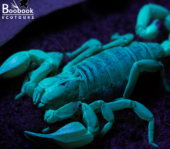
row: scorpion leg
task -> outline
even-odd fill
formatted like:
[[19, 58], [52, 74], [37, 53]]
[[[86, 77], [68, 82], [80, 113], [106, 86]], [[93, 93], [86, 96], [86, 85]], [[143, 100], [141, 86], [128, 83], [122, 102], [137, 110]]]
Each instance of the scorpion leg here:
[[[53, 120], [49, 122], [56, 122], [56, 120], [60, 121], [61, 120], [72, 117], [76, 112], [77, 108], [81, 110], [83, 115], [83, 121], [87, 129], [80, 123], [78, 122], [73, 122], [66, 125], [55, 132], [51, 134], [41, 134], [25, 131], [25, 136], [32, 141], [40, 145], [44, 145], [46, 146], [54, 143], [61, 146], [61, 147], [68, 148], [74, 148], [79, 147], [85, 145], [89, 143], [93, 140], [94, 136], [98, 134], [99, 128], [98, 120], [96, 115], [93, 110], [90, 106], [84, 103], [79, 102], [75, 102], [66, 105], [61, 108], [57, 110], [52, 112], [50, 111], [46, 113], [45, 120]], [[47, 143], [41, 143], [45, 141]]]
[[90, 104], [89, 107], [90, 105], [92, 109], [97, 113], [101, 111], [101, 112], [103, 116], [108, 122], [103, 128], [100, 133], [99, 136], [101, 138], [110, 130], [114, 122], [114, 115], [112, 110], [104, 101], [100, 100], [98, 101], [96, 101]]
[[[161, 43], [161, 45], [163, 48], [165, 52], [165, 57], [170, 55], [170, 33], [169, 36], [168, 40], [165, 40], [165, 41]], [[168, 84], [168, 82], [166, 77], [165, 68], [164, 70], [164, 66], [162, 63], [161, 76], [163, 80], [164, 85], [167, 92], [170, 92], [170, 88]]]
[[161, 71], [161, 75], [165, 86], [165, 88], [169, 90], [166, 78], [165, 77], [165, 72], [164, 67], [162, 63], [155, 60], [151, 60], [147, 59], [149, 60], [141, 60], [134, 63], [130, 72], [129, 79], [123, 95], [123, 98], [129, 98], [129, 97], [133, 91], [137, 81], [140, 73], [140, 69], [143, 69], [144, 71], [151, 72], [156, 72], [160, 70]]
[[115, 34], [111, 36], [111, 40], [115, 40], [103, 46], [103, 50], [105, 50], [109, 48], [111, 48], [117, 46], [125, 46], [129, 44], [130, 44], [134, 37], [134, 35], [130, 33], [128, 33], [124, 35], [119, 35], [119, 33], [115, 33]]
[[152, 113], [143, 105], [140, 103], [136, 101], [134, 101], [127, 99], [120, 98], [116, 100], [117, 101], [106, 103], [106, 105], [110, 107], [112, 111], [123, 110], [121, 109], [129, 108], [133, 108], [135, 112], [140, 118], [149, 122], [148, 129], [148, 133], [149, 137], [148, 135], [149, 142], [150, 144], [156, 147], [159, 147], [154, 143], [153, 139], [154, 141], [154, 117]]
[[164, 23], [167, 28], [170, 28], [168, 27], [170, 23], [169, 19], [170, 17], [166, 17], [169, 15], [169, 11], [165, 8], [159, 5], [153, 4], [148, 4], [144, 6], [143, 6], [139, 12], [137, 20], [136, 29], [136, 34], [137, 34], [141, 37], [148, 40], [153, 39], [157, 36], [158, 32], [158, 26], [157, 28], [156, 23], [159, 21], [157, 20], [153, 21], [148, 27], [146, 26], [150, 23], [149, 22], [151, 19], [152, 18], [165, 20], [165, 23]]
[[63, 69], [63, 71], [64, 71], [74, 65], [75, 65], [80, 62], [86, 58], [91, 56], [101, 51], [102, 51], [102, 49], [101, 44], [98, 44], [94, 45], [90, 47], [85, 51], [79, 55], [67, 64]]
[[117, 46], [123, 46], [127, 45], [133, 40], [134, 36], [135, 35], [128, 33], [130, 34], [120, 35], [117, 33], [111, 37], [112, 40], [116, 40], [112, 42], [103, 46], [104, 47], [100, 47], [103, 45], [100, 42], [93, 39], [92, 39], [88, 41], [80, 47], [80, 48], [73, 52], [73, 54], [74, 56], [86, 49], [88, 49], [79, 55], [65, 66], [63, 69], [63, 71], [76, 64], [80, 62], [84, 59], [93, 55], [99, 52], [107, 49], [110, 48]]
[[83, 45], [74, 51], [72, 53], [68, 52], [66, 54], [69, 58], [73, 58], [77, 56], [77, 55], [91, 47], [93, 47], [95, 45], [102, 45], [100, 41], [96, 39], [91, 39], [87, 41], [83, 44]]
[[21, 88], [21, 92], [17, 95], [15, 96], [15, 100], [16, 100], [23, 96], [23, 94], [24, 96], [26, 92], [25, 91], [25, 86], [24, 86], [28, 81], [29, 83], [31, 73], [32, 72], [28, 73], [26, 77], [25, 77]]

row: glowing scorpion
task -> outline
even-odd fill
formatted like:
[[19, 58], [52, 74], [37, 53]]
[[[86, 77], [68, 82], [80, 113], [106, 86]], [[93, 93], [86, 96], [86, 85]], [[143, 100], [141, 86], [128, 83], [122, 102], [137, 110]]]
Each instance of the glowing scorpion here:
[[[138, 79], [139, 75], [145, 71], [150, 72], [155, 72], [160, 71], [166, 91], [170, 92], [170, 91], [165, 74], [164, 66], [161, 61], [165, 57], [170, 55], [170, 38], [161, 44], [156, 43], [132, 42], [134, 36], [131, 34], [120, 35], [117, 33], [111, 36], [112, 42], [102, 46], [101, 42], [95, 39], [91, 39], [86, 42], [79, 48], [75, 51], [71, 53], [66, 53], [67, 56], [74, 59], [66, 65], [61, 73], [57, 75], [57, 71], [64, 54], [57, 52], [46, 53], [39, 50], [34, 50], [18, 52], [7, 59], [0, 68], [0, 76], [6, 78], [12, 78], [20, 75], [29, 69], [32, 70], [26, 78], [23, 84], [20, 94], [15, 97], [16, 100], [23, 95], [26, 94], [33, 97], [33, 103], [46, 111], [44, 116], [44, 120], [49, 123], [53, 123], [64, 120], [69, 118], [73, 118], [76, 114], [83, 115], [83, 121], [85, 126], [78, 121], [72, 122], [67, 124], [52, 134], [41, 134], [25, 131], [25, 136], [35, 142], [39, 142], [40, 139], [46, 139], [46, 142], [52, 142], [57, 144], [64, 148], [76, 148], [90, 143], [97, 134], [101, 138], [110, 130], [114, 122], [114, 116], [113, 111], [121, 110], [125, 108], [133, 108], [135, 112], [140, 118], [149, 122], [148, 128], [149, 142], [152, 146], [158, 147], [154, 142], [154, 116], [145, 106], [138, 102], [128, 99], [133, 91]], [[157, 20], [147, 27], [148, 24], [151, 18], [161, 19], [165, 20], [165, 25], [169, 31], [170, 19], [169, 11], [163, 7], [153, 4], [148, 4], [141, 9], [138, 16], [136, 28], [136, 33], [140, 36], [146, 39], [152, 39], [156, 37], [158, 30], [157, 25], [156, 27]], [[108, 121], [101, 131], [99, 129], [99, 125], [96, 113], [101, 112], [104, 118]], [[35, 71], [34, 68], [38, 65], [41, 65]], [[42, 131], [46, 132], [51, 128], [47, 128]], [[51, 77], [46, 78], [50, 73]]]

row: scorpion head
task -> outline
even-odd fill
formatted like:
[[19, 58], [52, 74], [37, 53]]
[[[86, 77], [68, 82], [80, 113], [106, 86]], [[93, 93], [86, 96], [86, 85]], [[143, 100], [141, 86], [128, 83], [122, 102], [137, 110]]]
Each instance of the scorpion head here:
[[[33, 98], [34, 104], [38, 104], [39, 109], [40, 108], [47, 109], [55, 109], [55, 110], [64, 105], [68, 103], [77, 99], [79, 89], [79, 85], [78, 80], [79, 82], [78, 76], [73, 76], [61, 81], [59, 81], [55, 83], [51, 86], [47, 88], [44, 90], [39, 86], [35, 89]], [[39, 96], [38, 98], [36, 97]]]

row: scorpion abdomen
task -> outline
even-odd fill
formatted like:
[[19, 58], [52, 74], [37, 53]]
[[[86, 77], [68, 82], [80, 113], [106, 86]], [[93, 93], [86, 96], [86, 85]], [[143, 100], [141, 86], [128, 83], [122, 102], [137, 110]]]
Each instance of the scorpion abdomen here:
[[86, 59], [80, 63], [74, 66], [74, 68], [78, 71], [79, 71], [82, 76], [83, 80], [80, 84], [79, 90], [79, 100], [83, 100], [87, 99], [92, 96], [98, 99], [111, 98], [113, 97], [113, 94], [119, 94], [117, 89], [118, 87], [120, 91], [119, 93], [122, 93], [121, 88], [123, 91], [126, 86], [129, 77], [130, 71], [134, 63], [140, 60], [147, 59], [159, 59], [163, 58], [164, 54], [164, 52], [162, 48], [159, 44], [155, 43], [150, 43], [132, 42], [132, 44], [127, 47], [116, 47], [109, 49], [108, 49]]

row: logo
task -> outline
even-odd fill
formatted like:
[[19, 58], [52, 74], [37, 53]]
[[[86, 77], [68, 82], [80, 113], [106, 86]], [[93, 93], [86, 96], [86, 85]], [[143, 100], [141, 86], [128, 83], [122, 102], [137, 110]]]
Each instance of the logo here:
[[[13, 0], [13, 3], [11, 3], [11, 8], [13, 9], [9, 9], [9, 5], [7, 4], [2, 4], [2, 19], [34, 19], [34, 15], [33, 10], [31, 7], [30, 9], [28, 4], [27, 6], [28, 0], [23, 0], [19, 1], [20, 5], [18, 6], [15, 1], [16, 0]], [[21, 8], [23, 9], [20, 9]]]
[[26, 8], [28, 8], [28, 5], [26, 5], [28, 2], [28, 0], [22, 0], [19, 2], [20, 4], [19, 8], [23, 6]]

